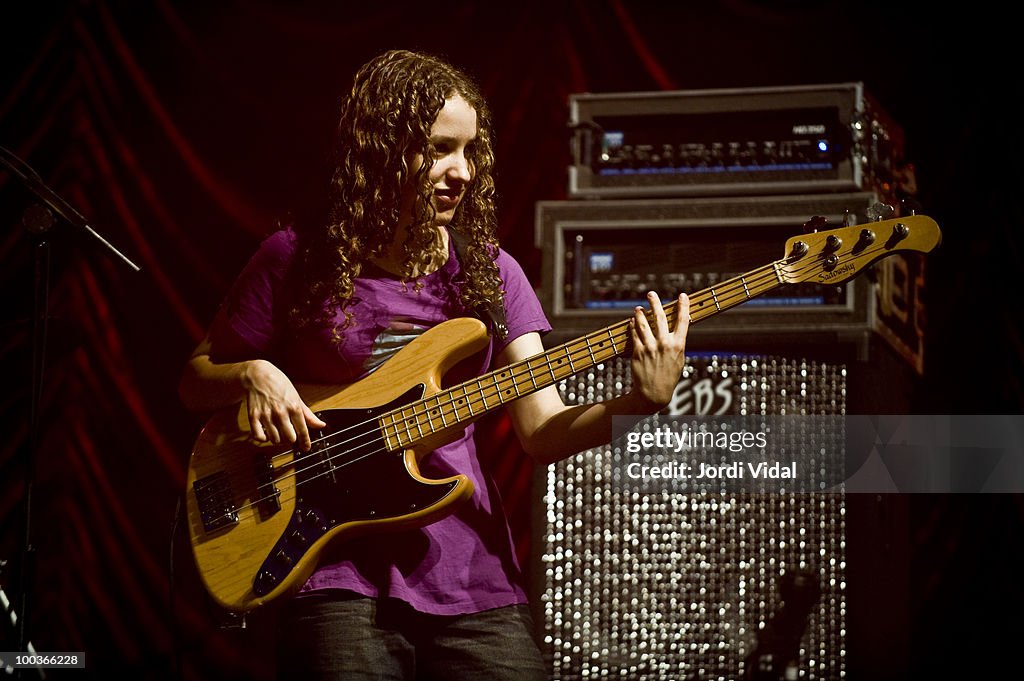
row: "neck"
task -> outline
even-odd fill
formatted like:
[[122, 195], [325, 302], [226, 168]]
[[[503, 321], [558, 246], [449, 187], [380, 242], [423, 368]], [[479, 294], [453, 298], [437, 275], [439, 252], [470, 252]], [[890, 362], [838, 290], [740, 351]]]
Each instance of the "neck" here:
[[445, 265], [449, 256], [449, 235], [446, 228], [439, 227], [435, 230], [433, 243], [425, 249], [423, 253], [413, 255], [412, 263], [407, 261], [404, 247], [408, 237], [408, 233], [405, 227], [400, 227], [396, 232], [395, 237], [382, 255], [372, 259], [373, 264], [385, 271], [396, 276], [413, 278], [430, 274], [436, 271]]

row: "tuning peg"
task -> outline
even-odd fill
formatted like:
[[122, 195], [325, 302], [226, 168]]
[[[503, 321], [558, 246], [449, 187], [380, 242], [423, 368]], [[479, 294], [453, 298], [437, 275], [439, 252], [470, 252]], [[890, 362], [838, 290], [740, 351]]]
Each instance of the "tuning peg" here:
[[881, 221], [893, 217], [895, 212], [893, 206], [879, 202], [875, 202], [872, 206], [868, 208], [867, 213], [869, 220], [874, 221]]
[[854, 226], [858, 224], [858, 220], [855, 214], [848, 209], [845, 209], [843, 217], [843, 227], [850, 227]]
[[820, 229], [827, 225], [827, 218], [822, 216], [815, 216], [803, 224], [804, 233], [810, 234], [811, 233], [815, 233]]

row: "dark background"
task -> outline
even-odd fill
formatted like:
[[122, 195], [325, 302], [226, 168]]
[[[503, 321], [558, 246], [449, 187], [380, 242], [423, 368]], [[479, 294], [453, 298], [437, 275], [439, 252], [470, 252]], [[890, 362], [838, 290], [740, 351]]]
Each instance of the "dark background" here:
[[[265, 624], [243, 631], [221, 630], [203, 602], [183, 546], [169, 547], [175, 506], [199, 420], [182, 409], [174, 392], [180, 370], [237, 271], [276, 221], [316, 199], [330, 167], [330, 143], [340, 95], [358, 66], [383, 49], [400, 47], [438, 52], [479, 78], [496, 121], [501, 241], [539, 285], [541, 258], [533, 246], [535, 201], [566, 198], [568, 94], [861, 82], [906, 132], [908, 160], [916, 165], [920, 204], [943, 228], [944, 244], [928, 258], [926, 373], [914, 386], [912, 410], [924, 414], [1019, 414], [1024, 403], [1021, 306], [1015, 302], [1021, 259], [1022, 119], [1019, 43], [1010, 10], [997, 3], [895, 5], [883, 2], [792, 1], [656, 2], [373, 3], [169, 2], [81, 2], [4, 3], [0, 11], [0, 144], [27, 162], [108, 240], [143, 268], [134, 274], [94, 240], [62, 223], [52, 231], [48, 277], [50, 318], [33, 494], [32, 534], [37, 553], [30, 637], [41, 651], [83, 650], [96, 677], [173, 678], [180, 651], [190, 678], [265, 678], [271, 656]], [[906, 612], [908, 646], [904, 660], [880, 660], [875, 679], [903, 669], [907, 677], [1019, 674], [1023, 506], [1019, 495], [933, 495], [906, 498], [908, 591], [892, 609]], [[0, 172], [0, 370], [3, 437], [0, 441], [0, 558], [10, 561], [0, 573], [5, 594], [17, 596], [30, 395], [34, 244], [18, 220], [29, 198], [8, 174]], [[493, 467], [506, 496], [521, 557], [529, 555], [530, 470], [500, 417], [488, 423], [497, 444]], [[178, 591], [173, 619], [169, 617], [168, 566], [173, 552]], [[892, 613], [877, 612], [880, 627]]]

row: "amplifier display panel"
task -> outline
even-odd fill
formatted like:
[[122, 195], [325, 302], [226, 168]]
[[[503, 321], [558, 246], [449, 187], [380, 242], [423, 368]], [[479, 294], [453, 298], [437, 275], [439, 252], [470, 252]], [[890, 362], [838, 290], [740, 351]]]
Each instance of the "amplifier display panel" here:
[[[699, 176], [715, 176], [716, 182], [741, 182], [771, 181], [771, 174], [785, 172], [790, 180], [803, 176], [808, 182], [826, 177], [839, 178], [842, 163], [851, 154], [851, 135], [847, 126], [841, 124], [838, 107], [825, 108], [800, 108], [761, 112], [736, 112], [709, 114], [660, 114], [643, 116], [642, 123], [634, 116], [594, 116], [593, 122], [599, 130], [600, 150], [587, 147], [585, 157], [598, 177], [611, 177], [627, 175], [648, 176], [647, 185], [662, 183], [671, 175], [673, 182], [696, 184], [707, 180]], [[644, 183], [644, 177], [634, 179], [638, 186]]]
[[[780, 245], [794, 233], [792, 223], [720, 227], [683, 226], [679, 227], [644, 226], [631, 227], [628, 244], [616, 230], [585, 225], [563, 231], [566, 264], [564, 271], [562, 310], [566, 312], [585, 310], [627, 310], [646, 305], [646, 293], [654, 289], [671, 301], [678, 293], [702, 290], [754, 269], [780, 257]], [[805, 283], [780, 288], [746, 302], [732, 313], [744, 313], [753, 309], [847, 309], [851, 300], [850, 283], [830, 286]], [[657, 246], [657, 259], [652, 259], [652, 244]]]

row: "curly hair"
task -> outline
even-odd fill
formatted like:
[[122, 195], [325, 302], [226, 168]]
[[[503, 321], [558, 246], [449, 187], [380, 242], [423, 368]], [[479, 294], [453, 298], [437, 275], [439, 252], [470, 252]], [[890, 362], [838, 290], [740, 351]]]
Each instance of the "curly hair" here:
[[[338, 161], [331, 181], [328, 225], [297, 225], [299, 247], [290, 318], [297, 326], [331, 325], [339, 310], [345, 312], [345, 321], [333, 330], [337, 341], [353, 317], [346, 307], [354, 292], [354, 281], [368, 261], [383, 254], [394, 239], [399, 222], [402, 189], [410, 179], [409, 160], [418, 153], [422, 159], [434, 158], [429, 133], [446, 100], [458, 95], [477, 111], [477, 141], [467, 152], [474, 176], [449, 227], [463, 234], [468, 244], [458, 285], [461, 304], [469, 311], [483, 304], [499, 304], [502, 295], [500, 275], [494, 260], [497, 251], [492, 123], [490, 113], [479, 89], [466, 74], [433, 55], [401, 50], [387, 51], [365, 64], [356, 74], [352, 89], [343, 102], [338, 129]], [[423, 163], [412, 178], [417, 187], [416, 213], [404, 244], [404, 280], [430, 257], [429, 249], [437, 244], [437, 232], [430, 226], [433, 216], [428, 178], [430, 163]]]

